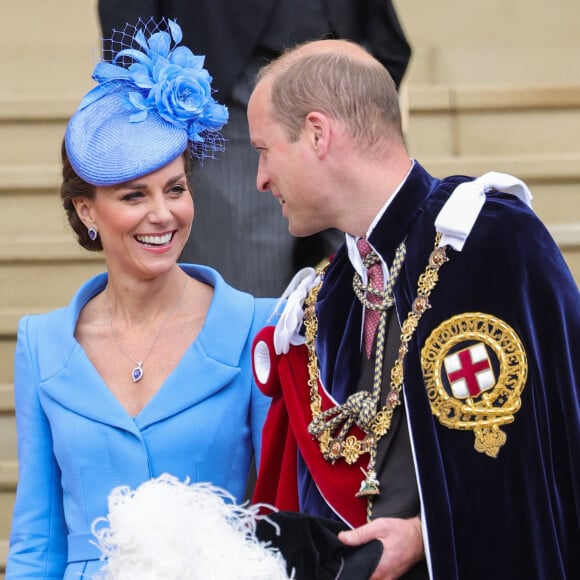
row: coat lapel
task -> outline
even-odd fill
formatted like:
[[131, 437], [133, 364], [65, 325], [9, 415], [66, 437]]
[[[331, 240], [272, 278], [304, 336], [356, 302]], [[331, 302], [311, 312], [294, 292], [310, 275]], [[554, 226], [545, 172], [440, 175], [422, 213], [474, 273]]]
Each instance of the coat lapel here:
[[151, 424], [181, 412], [220, 391], [240, 373], [240, 360], [246, 345], [254, 314], [254, 298], [228, 286], [216, 272], [209, 268], [189, 266], [181, 266], [189, 275], [214, 286], [215, 292], [205, 323], [196, 340], [186, 352], [183, 358], [165, 382], [135, 420], [129, 416], [107, 387], [74, 337], [74, 330], [80, 311], [89, 299], [103, 289], [106, 284], [106, 275], [98, 275], [82, 287], [68, 307], [48, 315], [39, 337], [41, 392], [56, 403], [81, 416], [135, 433]]

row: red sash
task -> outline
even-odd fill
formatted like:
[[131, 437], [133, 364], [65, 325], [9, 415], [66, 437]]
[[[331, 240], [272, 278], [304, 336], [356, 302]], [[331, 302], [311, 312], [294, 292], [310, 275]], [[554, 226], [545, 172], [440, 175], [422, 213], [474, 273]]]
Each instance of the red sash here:
[[[299, 511], [297, 481], [297, 451], [299, 450], [323, 498], [336, 514], [352, 526], [357, 527], [366, 523], [367, 500], [355, 496], [364, 477], [361, 468], [367, 467], [364, 455], [351, 465], [340, 459], [333, 463], [325, 460], [321, 453], [318, 441], [309, 434], [307, 428], [312, 419], [308, 381], [308, 351], [305, 345], [290, 347], [288, 354], [276, 355], [273, 344], [274, 326], [263, 328], [255, 338], [253, 346], [254, 377], [261, 390], [273, 400], [264, 426], [260, 466], [252, 503], [265, 502], [282, 510]], [[336, 405], [319, 383], [319, 392], [322, 399], [322, 411]], [[362, 439], [362, 432], [356, 426], [352, 432]], [[266, 360], [266, 351], [270, 362]]]

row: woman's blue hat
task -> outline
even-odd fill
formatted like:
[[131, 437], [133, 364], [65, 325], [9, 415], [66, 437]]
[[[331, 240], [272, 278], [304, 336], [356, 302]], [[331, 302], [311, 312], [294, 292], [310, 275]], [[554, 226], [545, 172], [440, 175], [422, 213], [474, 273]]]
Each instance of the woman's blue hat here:
[[157, 24], [152, 20], [144, 24], [141, 20], [136, 26], [126, 25], [124, 32], [116, 33], [120, 40], [112, 39], [120, 48], [109, 62], [104, 60], [98, 63], [93, 72], [93, 77], [99, 84], [84, 97], [68, 124], [65, 136], [65, 147], [73, 169], [85, 181], [97, 187], [122, 183], [153, 172], [166, 165], [189, 148], [192, 155], [201, 161], [224, 148], [224, 141], [219, 132], [228, 120], [228, 108], [217, 103], [212, 95], [211, 76], [203, 66], [205, 57], [194, 55], [187, 47], [178, 46], [182, 38], [181, 28], [173, 21], [163, 19]]

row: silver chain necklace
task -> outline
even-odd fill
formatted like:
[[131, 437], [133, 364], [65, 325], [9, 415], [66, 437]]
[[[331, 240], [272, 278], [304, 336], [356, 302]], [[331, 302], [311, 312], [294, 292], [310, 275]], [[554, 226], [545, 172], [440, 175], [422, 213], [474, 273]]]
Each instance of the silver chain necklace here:
[[112, 316], [108, 298], [108, 291], [105, 292], [105, 302], [109, 320], [109, 324], [112, 337], [119, 352], [135, 365], [131, 372], [131, 377], [134, 383], [138, 382], [143, 378], [144, 374], [143, 364], [149, 356], [161, 333], [167, 324], [172, 315], [174, 314], [183, 299], [187, 282], [187, 275], [186, 277], [180, 295], [168, 314], [165, 320], [154, 335], [152, 342], [145, 356], [140, 361], [136, 361], [123, 350], [114, 331]]

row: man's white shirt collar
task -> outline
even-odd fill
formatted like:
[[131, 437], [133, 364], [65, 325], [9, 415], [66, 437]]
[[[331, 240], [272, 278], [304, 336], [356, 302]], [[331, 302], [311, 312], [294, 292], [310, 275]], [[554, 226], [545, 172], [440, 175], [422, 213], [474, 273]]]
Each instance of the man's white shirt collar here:
[[[346, 245], [349, 258], [355, 270], [360, 276], [363, 284], [367, 285], [367, 272], [357, 247], [357, 242], [359, 238], [347, 233], [346, 234]], [[415, 164], [415, 160], [412, 159], [412, 164], [407, 174], [393, 193], [387, 200], [375, 217], [371, 223], [366, 235], [368, 241], [373, 230], [395, 198], [403, 186]], [[387, 282], [389, 275], [388, 267], [378, 252], [377, 253], [381, 260], [385, 283]], [[369, 241], [370, 246], [375, 249]]]

